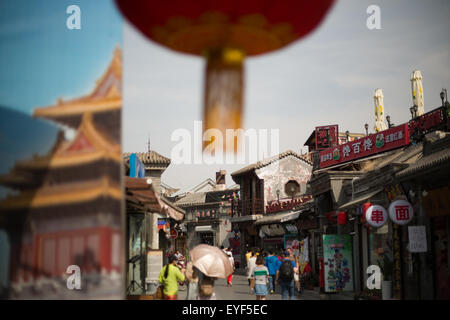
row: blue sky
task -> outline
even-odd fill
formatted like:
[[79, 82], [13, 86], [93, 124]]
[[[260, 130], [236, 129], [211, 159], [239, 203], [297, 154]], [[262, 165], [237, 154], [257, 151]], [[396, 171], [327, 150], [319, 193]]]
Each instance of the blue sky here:
[[[342, 0], [337, 2], [321, 26], [308, 37], [281, 50], [246, 61], [245, 115], [244, 128], [280, 128], [280, 152], [289, 149], [299, 152], [316, 125], [338, 124], [341, 131], [364, 132], [364, 123], [368, 123], [372, 129], [375, 122], [373, 96], [375, 88], [382, 88], [384, 95], [385, 111], [396, 125], [408, 121], [410, 117], [409, 108], [412, 104], [410, 78], [413, 70], [420, 69], [423, 75], [425, 112], [440, 105], [439, 93], [443, 87], [450, 88], [450, 44], [449, 40], [450, 20], [450, 2], [443, 0], [428, 1], [410, 0], [386, 1]], [[204, 61], [200, 58], [185, 55], [170, 51], [146, 39], [126, 22], [124, 32], [124, 81], [123, 144], [124, 152], [146, 151], [146, 140], [150, 136], [152, 149], [168, 157], [176, 143], [170, 140], [171, 133], [178, 128], [185, 128], [192, 132], [194, 120], [201, 120]], [[175, 187], [184, 187], [193, 185], [206, 178], [215, 178], [215, 170], [225, 169], [230, 173], [243, 165], [177, 165], [171, 164], [163, 176], [163, 181]], [[367, 7], [376, 3], [381, 9], [381, 30], [370, 30], [366, 27]], [[231, 178], [227, 175], [227, 183], [232, 184]]]
[[[70, 98], [90, 93], [95, 84], [95, 80], [101, 76], [111, 59], [115, 44], [122, 46], [122, 19], [112, 0], [46, 0], [40, 1], [18, 0], [2, 0], [0, 6], [0, 104], [9, 107], [29, 113], [36, 107], [54, 104], [59, 97]], [[66, 12], [67, 7], [74, 4], [79, 6], [81, 10], [81, 30], [69, 30], [66, 26], [66, 21], [69, 16]]]

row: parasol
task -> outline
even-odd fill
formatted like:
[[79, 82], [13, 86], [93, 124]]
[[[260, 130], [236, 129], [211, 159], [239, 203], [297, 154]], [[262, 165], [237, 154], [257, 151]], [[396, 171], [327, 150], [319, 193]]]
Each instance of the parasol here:
[[374, 128], [376, 132], [382, 131], [387, 129], [387, 127], [384, 120], [384, 108], [383, 103], [384, 105], [383, 96], [384, 98], [383, 93], [381, 89], [376, 89], [374, 95], [375, 112], [376, 122]]
[[413, 105], [415, 105], [418, 107], [416, 116], [420, 116], [424, 114], [424, 102], [423, 91], [422, 76], [420, 71], [418, 70], [414, 70], [411, 79], [411, 85], [413, 101]]
[[190, 252], [190, 256], [194, 266], [207, 276], [217, 278], [225, 278], [233, 272], [228, 256], [219, 248], [204, 244], [200, 244], [193, 248]]

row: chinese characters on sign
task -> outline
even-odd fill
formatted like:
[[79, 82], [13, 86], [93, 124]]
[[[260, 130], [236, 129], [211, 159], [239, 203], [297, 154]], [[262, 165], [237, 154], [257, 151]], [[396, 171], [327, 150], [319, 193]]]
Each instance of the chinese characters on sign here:
[[329, 126], [323, 126], [317, 127], [315, 128], [316, 148], [317, 150], [321, 150], [333, 147], [338, 145], [338, 126], [336, 125], [331, 125]]
[[427, 246], [426, 231], [425, 226], [409, 226], [408, 228], [409, 244], [409, 251], [413, 253], [426, 252], [427, 252]]
[[366, 219], [367, 223], [373, 227], [377, 228], [382, 226], [386, 223], [388, 219], [388, 215], [386, 211], [382, 206], [376, 205], [372, 205], [367, 209], [366, 214]]
[[441, 126], [444, 122], [444, 112], [445, 112], [443, 108], [439, 108], [439, 109], [426, 113], [419, 117], [409, 121], [409, 130], [410, 136], [414, 136], [418, 132], [425, 133], [429, 131], [429, 129], [435, 128]]
[[320, 167], [322, 168], [371, 155], [400, 147], [405, 146], [409, 143], [408, 124], [403, 124], [368, 136], [360, 139], [356, 140], [337, 146], [329, 148], [320, 152]]
[[389, 207], [389, 216], [391, 220], [395, 223], [399, 225], [405, 225], [409, 223], [412, 219], [413, 217], [413, 210], [412, 205], [408, 202], [404, 200], [397, 200], [393, 202], [392, 202], [390, 206]]

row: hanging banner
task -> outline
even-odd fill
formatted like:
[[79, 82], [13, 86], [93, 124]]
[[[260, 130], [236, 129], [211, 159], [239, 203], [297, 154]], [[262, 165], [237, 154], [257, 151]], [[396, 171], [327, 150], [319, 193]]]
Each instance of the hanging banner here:
[[325, 292], [332, 292], [353, 291], [353, 263], [352, 240], [351, 235], [323, 235], [324, 268], [324, 278]]
[[403, 124], [356, 140], [337, 146], [333, 148], [329, 148], [320, 152], [320, 168], [323, 168], [349, 161], [366, 157], [375, 154], [408, 145], [409, 141], [408, 124]]
[[367, 223], [373, 227], [378, 228], [384, 225], [388, 220], [388, 214], [384, 207], [383, 207], [379, 205], [372, 205], [367, 209], [366, 214], [366, 219]]
[[413, 217], [413, 208], [411, 204], [407, 201], [405, 200], [397, 200], [393, 202], [392, 202], [389, 207], [389, 216], [391, 220], [395, 223], [399, 225], [405, 225], [409, 223], [412, 219]]

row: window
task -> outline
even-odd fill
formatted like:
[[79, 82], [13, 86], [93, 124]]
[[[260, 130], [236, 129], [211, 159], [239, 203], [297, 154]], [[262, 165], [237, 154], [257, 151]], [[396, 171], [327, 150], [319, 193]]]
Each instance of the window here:
[[291, 197], [293, 197], [298, 194], [300, 193], [300, 186], [298, 182], [294, 180], [289, 180], [285, 185], [285, 194], [286, 194]]

